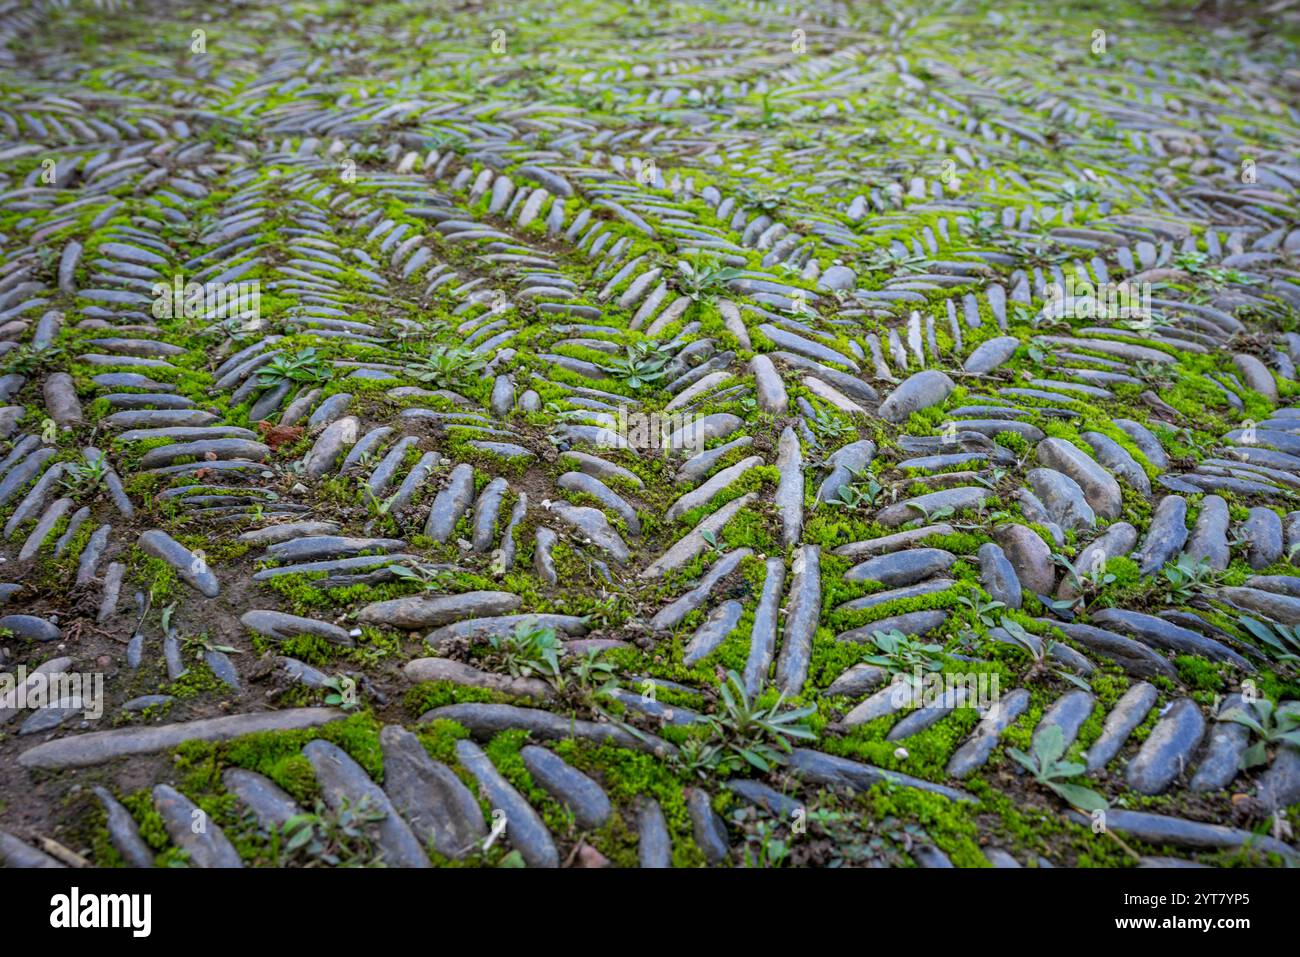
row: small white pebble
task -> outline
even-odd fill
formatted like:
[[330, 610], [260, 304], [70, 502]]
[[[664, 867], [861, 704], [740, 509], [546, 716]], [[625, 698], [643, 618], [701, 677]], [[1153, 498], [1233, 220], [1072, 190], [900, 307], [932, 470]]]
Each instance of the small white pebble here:
[[909, 757], [909, 753], [906, 748], [900, 746], [894, 750], [894, 757], [900, 760], [904, 760]]

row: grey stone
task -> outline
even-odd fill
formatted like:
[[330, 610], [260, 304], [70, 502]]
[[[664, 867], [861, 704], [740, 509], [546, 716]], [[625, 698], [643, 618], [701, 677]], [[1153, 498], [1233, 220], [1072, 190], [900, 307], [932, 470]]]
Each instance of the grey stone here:
[[559, 866], [559, 856], [552, 837], [539, 816], [493, 765], [481, 748], [469, 740], [456, 741], [456, 752], [458, 760], [476, 779], [494, 810], [502, 812], [505, 820], [504, 838], [518, 851], [530, 867], [555, 868]]
[[1158, 722], [1136, 755], [1129, 763], [1126, 773], [1126, 782], [1130, 788], [1146, 795], [1161, 794], [1186, 769], [1205, 732], [1205, 722], [1195, 701], [1184, 698], [1174, 702]]
[[[169, 785], [159, 784], [152, 789], [154, 804], [172, 841], [187, 853], [190, 865], [200, 868], [243, 868], [243, 863], [238, 853], [215, 822], [208, 819], [206, 814], [185, 796]], [[204, 827], [195, 826], [200, 820]]]
[[498, 704], [464, 703], [435, 708], [420, 717], [421, 722], [443, 719], [459, 722], [479, 739], [487, 739], [503, 730], [516, 729], [526, 730], [543, 740], [562, 740], [575, 737], [600, 743], [608, 742], [634, 750], [660, 755], [672, 755], [676, 750], [671, 744], [644, 731], [634, 735], [616, 725], [569, 718], [546, 711]]
[[1153, 574], [1175, 557], [1183, 547], [1188, 537], [1186, 525], [1186, 501], [1182, 496], [1171, 495], [1163, 497], [1156, 507], [1145, 539], [1133, 557], [1143, 575]]
[[935, 548], [917, 548], [871, 558], [855, 566], [845, 573], [845, 581], [875, 581], [890, 587], [908, 585], [932, 577], [948, 570], [956, 560], [956, 556], [949, 552]]
[[988, 340], [978, 346], [968, 357], [963, 366], [963, 371], [975, 375], [984, 375], [995, 370], [1010, 359], [1020, 344], [1018, 339], [1008, 336], [1003, 336]]
[[792, 563], [792, 577], [781, 650], [776, 663], [776, 684], [785, 695], [796, 695], [802, 691], [811, 658], [813, 638], [820, 618], [821, 598], [820, 547], [815, 545], [803, 545], [796, 551]]
[[1220, 571], [1226, 569], [1230, 561], [1230, 551], [1227, 539], [1229, 527], [1229, 513], [1226, 501], [1218, 495], [1206, 495], [1201, 501], [1196, 523], [1184, 552], [1193, 559], [1205, 561], [1213, 570]]
[[203, 559], [193, 553], [162, 530], [152, 529], [140, 534], [138, 545], [146, 554], [164, 561], [174, 569], [180, 579], [208, 598], [216, 598], [220, 592], [220, 585], [216, 577]]
[[1086, 764], [1089, 772], [1094, 772], [1106, 766], [1119, 752], [1135, 728], [1143, 722], [1158, 698], [1158, 693], [1155, 687], [1145, 682], [1138, 682], [1131, 686], [1116, 703], [1105, 719], [1102, 731], [1087, 753]]
[[473, 499], [474, 488], [473, 467], [463, 463], [454, 468], [450, 474], [447, 486], [435, 496], [425, 528], [425, 533], [439, 543], [446, 543], [453, 533], [458, 522], [468, 509]]
[[529, 744], [520, 753], [526, 767], [536, 783], [572, 811], [576, 823], [582, 828], [593, 829], [602, 827], [612, 811], [612, 805], [601, 787], [588, 776], [570, 766], [550, 750]]
[[1248, 542], [1247, 561], [1253, 569], [1260, 569], [1275, 563], [1281, 558], [1283, 551], [1283, 532], [1281, 518], [1271, 508], [1256, 507], [1249, 509], [1249, 516], [1240, 529], [1240, 534]]
[[795, 748], [789, 758], [788, 765], [790, 772], [812, 784], [833, 787], [846, 787], [859, 792], [866, 791], [879, 784], [891, 784], [895, 786], [913, 788], [942, 796], [954, 801], [974, 803], [975, 799], [965, 792], [906, 775], [900, 772], [884, 770], [867, 764], [802, 748]]
[[946, 374], [936, 370], [923, 370], [912, 375], [898, 386], [879, 407], [878, 414], [888, 422], [898, 424], [906, 421], [912, 413], [942, 403], [956, 386]]
[[107, 789], [101, 786], [95, 786], [93, 790], [104, 810], [106, 817], [106, 826], [114, 848], [128, 866], [136, 868], [147, 868], [153, 866], [156, 855], [140, 836], [139, 830], [132, 816], [112, 795]]
[[1099, 516], [1108, 519], [1118, 518], [1122, 510], [1122, 493], [1116, 480], [1090, 457], [1067, 440], [1056, 438], [1046, 438], [1037, 445], [1035, 453], [1036, 459], [1045, 466], [1067, 475], [1076, 482], [1083, 491], [1088, 502]]
[[689, 667], [701, 661], [717, 649], [738, 624], [743, 611], [742, 602], [735, 600], [729, 600], [716, 607], [695, 632], [684, 650], [683, 663]]
[[1020, 583], [1014, 568], [1001, 547], [995, 543], [989, 542], [981, 546], [978, 553], [981, 584], [993, 600], [1002, 602], [1008, 608], [1017, 609], [1021, 607], [1022, 599]]
[[1253, 672], [1254, 668], [1247, 660], [1220, 642], [1169, 622], [1146, 614], [1115, 608], [1109, 608], [1092, 613], [1091, 618], [1097, 624], [1134, 635], [1138, 640], [1148, 645], [1182, 654], [1200, 655], [1214, 661], [1225, 661], [1233, 664], [1245, 671]]
[[1048, 468], [1036, 468], [1028, 471], [1026, 477], [1051, 520], [1063, 529], [1076, 531], [1093, 529], [1096, 522], [1096, 514], [1086, 499], [1084, 491], [1073, 479], [1061, 472]]
[[1068, 691], [1056, 700], [1044, 713], [1033, 733], [1033, 740], [1037, 741], [1047, 728], [1055, 726], [1060, 728], [1067, 747], [1074, 741], [1083, 725], [1090, 715], [1094, 706], [1093, 696], [1089, 692], [1080, 689]]
[[641, 868], [670, 868], [672, 864], [672, 854], [671, 839], [662, 809], [656, 801], [644, 796], [637, 804], [636, 817], [638, 840], [638, 863]]
[[261, 828], [268, 832], [282, 832], [285, 824], [295, 816], [302, 813], [302, 809], [288, 794], [266, 777], [242, 768], [231, 767], [224, 771], [222, 777], [226, 790], [234, 794], [253, 814]]
[[21, 766], [34, 769], [54, 769], [89, 766], [122, 757], [166, 751], [190, 740], [221, 741], [257, 732], [310, 728], [345, 717], [344, 713], [332, 708], [301, 708], [278, 711], [233, 715], [165, 725], [133, 727], [87, 733], [58, 739], [37, 745], [19, 755], [18, 762]]
[[1189, 783], [1190, 789], [1198, 792], [1213, 791], [1225, 788], [1233, 781], [1241, 768], [1242, 758], [1250, 743], [1251, 733], [1247, 727], [1234, 721], [1224, 719], [1226, 713], [1234, 709], [1245, 709], [1245, 703], [1239, 694], [1228, 695], [1220, 706], [1218, 718], [1210, 727], [1204, 750], [1195, 774]]
[[1021, 588], [1035, 594], [1050, 594], [1055, 583], [1055, 573], [1052, 566], [1051, 549], [1033, 530], [1025, 526], [1015, 524], [998, 527], [993, 534], [1015, 571]]
[[317, 739], [304, 746], [303, 753], [314, 769], [326, 804], [336, 812], [345, 805], [354, 808], [364, 807], [383, 816], [377, 823], [378, 838], [376, 842], [384, 860], [389, 866], [424, 868], [430, 866], [420, 841], [380, 787], [372, 781], [361, 766], [342, 749], [328, 741]]
[[441, 626], [464, 619], [507, 614], [518, 608], [523, 601], [517, 596], [505, 591], [476, 591], [452, 595], [416, 595], [372, 603], [362, 608], [358, 615], [358, 621], [364, 624], [412, 630]]
[[1001, 735], [1025, 710], [1029, 703], [1029, 692], [1023, 689], [1015, 689], [992, 705], [972, 734], [950, 757], [946, 770], [949, 775], [958, 779], [965, 778], [986, 763]]
[[381, 730], [380, 739], [384, 757], [384, 791], [419, 840], [447, 858], [460, 858], [486, 837], [487, 829], [478, 801], [452, 770], [431, 757], [415, 735], [396, 725], [387, 725]]

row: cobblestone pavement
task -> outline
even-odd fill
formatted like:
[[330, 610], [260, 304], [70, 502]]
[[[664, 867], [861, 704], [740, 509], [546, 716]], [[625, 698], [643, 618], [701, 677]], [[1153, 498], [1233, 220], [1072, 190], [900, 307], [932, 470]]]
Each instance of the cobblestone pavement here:
[[1300, 333], [1300, 31], [1293, 5], [1017, 7], [996, 3], [334, 3], [173, 3], [5, 2], [0, 22], [0, 861], [9, 866], [1074, 866], [1294, 865], [1300, 801]]

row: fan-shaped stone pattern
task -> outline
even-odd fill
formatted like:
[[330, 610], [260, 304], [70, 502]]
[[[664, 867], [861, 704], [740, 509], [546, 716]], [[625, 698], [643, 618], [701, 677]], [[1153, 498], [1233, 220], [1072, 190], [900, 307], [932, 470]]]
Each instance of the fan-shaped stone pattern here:
[[[1115, 811], [1115, 830], [1145, 842], [1143, 865], [1236, 847], [1298, 797], [1296, 749], [1266, 748], [1267, 765], [1236, 774], [1253, 732], [1229, 716], [1260, 688], [1286, 688], [1300, 604], [1292, 554], [1300, 539], [1300, 414], [1291, 403], [1300, 348], [1294, 326], [1300, 148], [1285, 31], [1245, 10], [1224, 23], [1137, 16], [1142, 41], [1100, 57], [1057, 40], [1095, 28], [1067, 12], [814, 5], [802, 14], [803, 51], [773, 45], [789, 17], [759, 5], [722, 3], [705, 32], [686, 8], [657, 11], [653, 28], [589, 3], [536, 15], [527, 2], [506, 28], [506, 56], [485, 53], [480, 10], [443, 5], [323, 12], [298, 24], [257, 3], [217, 11], [230, 36], [200, 54], [161, 50], [156, 37], [191, 30], [152, 3], [37, 4], [0, 16], [0, 59], [15, 81], [0, 99], [0, 180], [10, 213], [0, 244], [0, 508], [4, 508], [0, 667], [16, 684], [0, 696], [0, 759], [26, 773], [58, 768], [92, 792], [122, 861], [151, 863], [137, 836], [158, 787], [167, 808], [234, 807], [266, 834], [296, 812], [313, 757], [331, 814], [358, 796], [385, 810], [376, 835], [386, 863], [490, 862], [512, 845], [529, 865], [627, 863], [650, 865], [741, 863], [740, 832], [713, 812], [721, 788], [661, 733], [664, 723], [705, 728], [743, 686], [751, 707], [828, 705], [828, 723], [774, 771], [749, 761], [726, 785], [752, 810], [780, 818], [885, 782], [944, 795], [975, 829], [997, 812], [954, 786], [975, 777], [1024, 808], [1059, 800], [1008, 763], [1001, 743], [1058, 726], [1114, 808], [1129, 788], [1187, 805], [1198, 820]], [[66, 864], [27, 840], [34, 832], [86, 846], [72, 806], [37, 801], [21, 779], [0, 798], [0, 854], [11, 867]], [[221, 768], [208, 794], [159, 775], [178, 744], [292, 731], [286, 765]], [[994, 666], [1013, 681], [997, 704], [892, 683], [894, 635], [944, 648], [945, 674]], [[39, 706], [26, 694], [65, 670], [105, 675], [103, 714], [72, 692]], [[994, 865], [1075, 862], [1074, 843], [1012, 847], [1003, 828], [985, 853]], [[178, 832], [163, 854], [236, 865], [223, 832], [252, 825], [232, 816], [198, 843]], [[632, 801], [608, 749], [659, 762], [674, 779]], [[899, 857], [927, 867], [966, 863], [929, 821]], [[363, 736], [330, 729], [354, 710], [378, 719]], [[847, 744], [894, 755], [888, 768], [840, 755]], [[1235, 55], [1203, 57], [1205, 28]], [[1199, 682], [1210, 675], [1225, 699], [1213, 711]], [[1139, 314], [1120, 310], [1120, 289], [1138, 291]], [[411, 73], [414, 46], [435, 66]]]

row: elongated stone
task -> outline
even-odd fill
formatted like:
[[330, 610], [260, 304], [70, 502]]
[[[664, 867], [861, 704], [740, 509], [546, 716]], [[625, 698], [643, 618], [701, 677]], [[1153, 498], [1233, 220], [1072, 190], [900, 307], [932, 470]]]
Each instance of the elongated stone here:
[[220, 438], [188, 442], [180, 442], [150, 450], [143, 455], [138, 466], [144, 471], [167, 466], [183, 458], [202, 460], [244, 460], [260, 462], [270, 456], [270, 449], [264, 444], [246, 439], [232, 438]]
[[959, 779], [965, 778], [985, 764], [997, 744], [1002, 733], [1019, 718], [1029, 704], [1029, 692], [1023, 689], [1015, 689], [991, 706], [970, 737], [953, 753], [946, 767], [947, 773], [952, 777]]
[[792, 427], [787, 427], [780, 436], [776, 466], [780, 474], [775, 500], [782, 522], [783, 543], [786, 549], [794, 547], [801, 539], [803, 527], [803, 510], [804, 488], [802, 449], [798, 435]]
[[939, 523], [862, 541], [845, 544], [834, 549], [834, 554], [851, 558], [889, 553], [911, 547], [933, 536], [945, 536], [953, 534], [955, 530], [950, 524]]
[[19, 755], [18, 763], [26, 768], [56, 769], [68, 767], [85, 767], [122, 757], [166, 751], [187, 741], [222, 741], [248, 734], [266, 731], [295, 730], [314, 727], [345, 717], [344, 713], [332, 708], [302, 708], [279, 711], [250, 713], [164, 725], [135, 727], [93, 732], [58, 739], [37, 745]]
[[1126, 783], [1134, 790], [1150, 795], [1162, 793], [1189, 765], [1193, 754], [1204, 736], [1205, 722], [1195, 701], [1185, 698], [1174, 702], [1157, 724], [1127, 768]]
[[1093, 695], [1080, 689], [1067, 692], [1055, 701], [1044, 713], [1033, 733], [1034, 741], [1038, 740], [1048, 727], [1056, 726], [1061, 729], [1066, 746], [1072, 743], [1092, 711], [1094, 704]]
[[956, 386], [946, 374], [936, 370], [924, 370], [910, 376], [891, 393], [879, 407], [878, 414], [887, 421], [896, 424], [904, 422], [915, 412], [943, 402]]
[[444, 719], [458, 722], [480, 739], [486, 739], [504, 730], [516, 728], [528, 731], [543, 740], [563, 740], [574, 737], [602, 743], [609, 742], [619, 746], [654, 754], [667, 755], [674, 753], [676, 749], [666, 741], [644, 731], [634, 735], [619, 727], [609, 724], [569, 718], [545, 711], [498, 704], [465, 703], [444, 706], [430, 710], [420, 717], [421, 722]]
[[494, 479], [485, 486], [476, 504], [474, 513], [471, 542], [473, 551], [483, 553], [490, 549], [494, 539], [502, 501], [509, 487], [505, 479], [499, 477]]
[[534, 571], [544, 584], [554, 587], [557, 583], [558, 578], [552, 554], [554, 547], [558, 540], [558, 536], [553, 530], [542, 527], [537, 529], [535, 538], [534, 557]]
[[725, 787], [746, 802], [760, 807], [775, 817], [788, 820], [803, 806], [801, 802], [757, 781], [750, 779], [732, 779], [725, 782]]
[[775, 651], [779, 611], [785, 578], [785, 564], [780, 558], [768, 558], [765, 562], [765, 573], [763, 589], [754, 613], [749, 654], [746, 663], [743, 676], [746, 692], [752, 698], [757, 697], [766, 682]]
[[756, 354], [750, 364], [750, 370], [754, 376], [756, 397], [760, 408], [775, 415], [784, 415], [788, 408], [788, 397], [783, 381], [769, 357], [763, 354]]
[[1067, 440], [1056, 438], [1046, 438], [1038, 444], [1035, 451], [1036, 459], [1045, 466], [1056, 470], [1070, 477], [1082, 488], [1089, 504], [1099, 516], [1109, 519], [1119, 518], [1122, 508], [1122, 494], [1117, 481], [1088, 455]]
[[739, 480], [750, 470], [765, 463], [761, 456], [751, 456], [718, 472], [699, 487], [681, 496], [669, 507], [664, 516], [665, 521], [673, 522], [689, 511], [707, 504], [731, 485]]
[[851, 697], [859, 697], [873, 690], [886, 681], [889, 675], [882, 667], [868, 664], [858, 664], [849, 668], [838, 677], [823, 692], [828, 696], [843, 695]]
[[606, 794], [594, 780], [569, 765], [551, 751], [534, 745], [528, 745], [521, 749], [520, 754], [526, 767], [536, 783], [572, 811], [576, 823], [582, 828], [593, 829], [602, 826], [612, 811], [612, 806]]
[[729, 855], [730, 847], [725, 823], [719, 815], [713, 810], [709, 796], [704, 790], [694, 787], [687, 787], [684, 793], [688, 814], [691, 818], [693, 833], [696, 845], [700, 848], [708, 862], [715, 865], [725, 862]]
[[241, 768], [231, 767], [223, 772], [222, 781], [228, 791], [236, 795], [242, 804], [252, 811], [260, 826], [267, 832], [282, 832], [285, 824], [295, 816], [303, 813], [301, 807], [283, 790], [263, 775]]
[[1128, 435], [1150, 463], [1162, 471], [1168, 468], [1169, 464], [1168, 457], [1159, 441], [1153, 433], [1142, 424], [1128, 419], [1116, 419], [1115, 424]]
[[462, 463], [452, 470], [447, 485], [434, 499], [425, 528], [425, 533], [439, 543], [444, 543], [449, 540], [455, 529], [456, 525], [468, 509], [473, 500], [474, 484], [472, 466]]
[[943, 692], [933, 703], [925, 703], [911, 711], [892, 727], [886, 737], [886, 741], [897, 741], [905, 739], [921, 732], [932, 726], [959, 708], [970, 707], [968, 688], [962, 684]]
[[1254, 570], [1264, 568], [1278, 561], [1281, 557], [1283, 549], [1283, 531], [1280, 517], [1271, 508], [1255, 507], [1249, 510], [1248, 518], [1241, 528], [1240, 533], [1247, 543], [1247, 561]]
[[831, 468], [830, 472], [819, 487], [816, 499], [818, 503], [822, 503], [840, 499], [840, 491], [844, 486], [852, 483], [874, 458], [876, 451], [875, 443], [866, 439], [844, 445], [831, 455], [827, 461]]
[[877, 631], [887, 633], [895, 629], [906, 635], [916, 637], [926, 634], [943, 626], [947, 620], [949, 614], [941, 609], [909, 612], [883, 618], [869, 624], [843, 632], [836, 636], [838, 641], [865, 643], [870, 641]]
[[[1275, 853], [1294, 860], [1297, 852], [1286, 844], [1269, 836], [1256, 834], [1252, 831], [1192, 821], [1172, 816], [1139, 811], [1111, 808], [1106, 813], [1106, 826], [1120, 833], [1156, 846], [1169, 844], [1197, 848], [1236, 848], [1250, 846], [1264, 853]], [[1073, 810], [1065, 812], [1074, 822], [1090, 827], [1092, 822], [1089, 817]]]
[[1131, 634], [1144, 643], [1155, 647], [1174, 651], [1180, 654], [1199, 655], [1215, 661], [1227, 661], [1248, 672], [1253, 672], [1255, 667], [1240, 655], [1220, 642], [1157, 617], [1116, 608], [1110, 608], [1093, 613], [1091, 617], [1098, 624]]
[[776, 667], [776, 684], [784, 694], [793, 695], [800, 693], [806, 678], [811, 657], [813, 637], [820, 617], [821, 605], [820, 548], [815, 545], [803, 545], [796, 551], [792, 562], [791, 597], [787, 610], [781, 648]]
[[314, 769], [325, 803], [336, 812], [346, 805], [353, 808], [365, 807], [384, 817], [376, 823], [378, 835], [376, 843], [384, 861], [391, 867], [429, 868], [429, 862], [418, 839], [381, 788], [371, 780], [362, 767], [342, 749], [328, 741], [317, 739], [305, 745], [302, 752]]
[[360, 421], [352, 415], [335, 420], [326, 426], [303, 461], [303, 474], [307, 478], [315, 481], [336, 470], [340, 457], [359, 439]]
[[974, 375], [984, 375], [996, 369], [1009, 360], [1019, 346], [1019, 340], [1009, 335], [988, 340], [978, 346], [963, 363], [963, 372]]
[[1185, 553], [1193, 559], [1205, 561], [1213, 570], [1221, 571], [1226, 568], [1231, 558], [1227, 538], [1229, 526], [1229, 513], [1226, 501], [1218, 495], [1207, 495], [1202, 499], [1195, 526], [1186, 546]]
[[1185, 544], [1188, 534], [1186, 526], [1186, 500], [1177, 494], [1163, 497], [1156, 507], [1145, 539], [1133, 557], [1143, 575], [1151, 575], [1176, 556]]
[[147, 554], [163, 561], [174, 569], [180, 579], [208, 598], [216, 598], [220, 592], [220, 584], [204, 559], [191, 551], [162, 530], [152, 529], [141, 534], [138, 541], [139, 547]]
[[140, 836], [139, 829], [130, 813], [118, 802], [106, 788], [97, 785], [93, 790], [104, 810], [106, 817], [106, 826], [114, 848], [128, 866], [136, 868], [145, 868], [154, 866], [155, 854]]
[[1007, 608], [1020, 609], [1022, 602], [1021, 586], [1016, 571], [1000, 546], [992, 542], [987, 542], [980, 547], [978, 554], [981, 584], [993, 600], [1002, 602]]
[[411, 630], [435, 627], [463, 619], [506, 614], [515, 610], [522, 604], [522, 600], [512, 593], [497, 591], [478, 591], [451, 595], [417, 595], [377, 602], [366, 606], [357, 614], [360, 623]]
[[1265, 808], [1272, 812], [1292, 805], [1300, 800], [1300, 748], [1284, 744], [1278, 750], [1269, 768], [1259, 777], [1258, 796]]
[[615, 563], [621, 565], [626, 564], [630, 558], [630, 549], [602, 512], [597, 509], [585, 506], [576, 506], [561, 502], [552, 502], [549, 509], [552, 514], [587, 537], [593, 545], [602, 551]]
[[866, 791], [877, 785], [886, 783], [901, 787], [908, 787], [940, 795], [953, 801], [974, 802], [974, 798], [966, 792], [913, 777], [900, 772], [884, 770], [867, 764], [802, 748], [795, 748], [789, 759], [790, 771], [810, 783], [834, 787], [847, 787], [856, 791]]
[[407, 662], [402, 669], [405, 676], [413, 682], [434, 681], [446, 681], [468, 687], [480, 687], [506, 694], [548, 701], [554, 694], [548, 682], [535, 678], [514, 677], [481, 670], [463, 662], [447, 658], [418, 658]]
[[1217, 595], [1223, 599], [1248, 611], [1259, 614], [1284, 624], [1291, 625], [1300, 624], [1300, 597], [1248, 587], [1224, 587], [1217, 590]]
[[1118, 753], [1133, 731], [1143, 722], [1158, 698], [1158, 693], [1155, 687], [1145, 682], [1138, 682], [1128, 689], [1106, 716], [1102, 731], [1087, 753], [1086, 761], [1088, 772], [1094, 772], [1106, 766]]
[[51, 418], [60, 426], [71, 428], [81, 425], [84, 420], [82, 408], [72, 378], [68, 373], [56, 372], [47, 377], [43, 386], [44, 401]]
[[456, 758], [475, 778], [493, 808], [494, 820], [500, 812], [505, 822], [503, 836], [519, 852], [530, 867], [554, 868], [559, 866], [559, 856], [552, 837], [539, 816], [493, 765], [483, 750], [471, 741], [461, 740], [456, 742]]
[[63, 868], [67, 865], [37, 849], [7, 831], [0, 829], [0, 864], [7, 868], [22, 869], [46, 869]]
[[1146, 645], [1117, 633], [1089, 625], [1040, 620], [1041, 623], [1059, 628], [1070, 639], [1087, 647], [1090, 651], [1115, 660], [1129, 673], [1142, 677], [1151, 677], [1157, 675], [1174, 678], [1177, 672], [1169, 661]]
[[480, 640], [511, 635], [517, 631], [550, 628], [569, 636], [586, 634], [588, 629], [588, 619], [584, 617], [554, 614], [539, 614], [533, 613], [463, 619], [436, 629], [425, 636], [425, 641], [432, 646], [436, 647], [447, 641], [458, 639]]
[[672, 854], [671, 839], [663, 812], [659, 804], [651, 798], [643, 798], [637, 803], [636, 818], [638, 841], [638, 863], [640, 868], [670, 868], [672, 864]]
[[1218, 718], [1211, 726], [1196, 772], [1189, 783], [1190, 790], [1201, 792], [1219, 790], [1231, 784], [1241, 768], [1241, 761], [1250, 743], [1251, 734], [1248, 728], [1234, 721], [1225, 720], [1225, 713], [1239, 708], [1249, 714], [1239, 693], [1228, 696], [1220, 706]]
[[923, 519], [937, 510], [950, 508], [958, 512], [978, 508], [992, 499], [993, 495], [987, 488], [963, 486], [920, 495], [881, 509], [874, 518], [884, 527], [895, 527], [914, 520]]
[[238, 853], [215, 822], [209, 820], [206, 813], [173, 787], [160, 783], [152, 789], [154, 804], [170, 837], [187, 854], [190, 865], [200, 868], [243, 868], [243, 863]]
[[1127, 450], [1109, 437], [1098, 432], [1085, 432], [1082, 436], [1092, 450], [1097, 461], [1100, 465], [1122, 479], [1133, 488], [1147, 496], [1151, 495], [1151, 485], [1148, 475]]
[[708, 545], [705, 534], [709, 534], [716, 539], [727, 523], [736, 517], [736, 513], [759, 497], [757, 492], [747, 492], [735, 501], [729, 502], [713, 514], [699, 520], [699, 524], [683, 536], [670, 548], [640, 571], [642, 579], [655, 579], [697, 557]]
[[386, 725], [379, 735], [384, 757], [384, 791], [422, 844], [449, 858], [461, 858], [487, 837], [487, 829], [479, 803], [461, 780], [448, 766], [432, 759], [416, 736], [397, 725]]
[[949, 590], [956, 582], [951, 578], [933, 578], [918, 584], [904, 587], [872, 592], [865, 596], [848, 601], [836, 607], [835, 611], [853, 611], [869, 609], [885, 603], [903, 599], [911, 599], [929, 595], [933, 595]]
[[932, 577], [948, 570], [956, 560], [956, 556], [944, 550], [935, 548], [917, 548], [872, 558], [855, 566], [845, 573], [845, 580], [854, 582], [865, 581], [875, 581], [890, 587], [908, 585]]
[[734, 600], [728, 600], [714, 609], [693, 635], [684, 652], [682, 663], [689, 667], [704, 659], [718, 648], [739, 622], [743, 611], [741, 602]]
[[335, 536], [305, 536], [269, 545], [265, 556], [285, 564], [307, 562], [331, 558], [354, 556], [364, 553], [382, 553], [396, 551], [406, 546], [406, 541], [396, 539]]
[[556, 482], [556, 487], [588, 495], [598, 500], [602, 507], [612, 512], [621, 519], [631, 535], [639, 537], [641, 530], [640, 520], [630, 504], [596, 477], [582, 472], [568, 472], [560, 476]]

